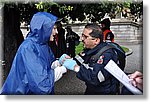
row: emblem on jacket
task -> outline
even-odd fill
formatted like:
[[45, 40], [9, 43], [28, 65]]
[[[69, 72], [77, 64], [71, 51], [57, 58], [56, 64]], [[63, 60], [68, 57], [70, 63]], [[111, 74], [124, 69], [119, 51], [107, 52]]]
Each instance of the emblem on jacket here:
[[104, 56], [105, 55], [100, 56], [99, 60], [96, 62], [99, 64], [103, 64], [103, 60]]

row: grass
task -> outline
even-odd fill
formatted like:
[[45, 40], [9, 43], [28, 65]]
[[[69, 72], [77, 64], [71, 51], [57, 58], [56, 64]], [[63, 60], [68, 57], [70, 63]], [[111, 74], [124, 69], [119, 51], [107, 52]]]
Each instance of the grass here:
[[[78, 54], [83, 50], [83, 43], [81, 41], [80, 43], [77, 47], [76, 45], [75, 53]], [[123, 46], [121, 46], [124, 51], [127, 52], [129, 51], [129, 49]]]
[[77, 46], [76, 47], [75, 51], [76, 55], [80, 53], [83, 49], [83, 43], [81, 41], [80, 44]]
[[123, 46], [121, 46], [124, 51], [127, 52], [129, 51], [129, 49]]

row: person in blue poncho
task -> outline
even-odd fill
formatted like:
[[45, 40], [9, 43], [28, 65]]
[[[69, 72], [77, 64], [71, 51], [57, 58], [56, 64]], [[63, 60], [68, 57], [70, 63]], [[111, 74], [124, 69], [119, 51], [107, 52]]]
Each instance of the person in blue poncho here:
[[43, 12], [39, 12], [35, 14], [34, 15], [30, 23], [30, 31], [27, 37], [24, 41], [20, 46], [17, 52], [13, 61], [11, 69], [9, 74], [3, 85], [1, 91], [0, 89], [0, 94], [50, 94], [54, 94], [54, 82], [55, 82], [61, 78], [63, 74], [67, 71], [65, 67], [60, 65], [58, 60], [55, 60], [54, 56], [48, 44], [48, 40], [53, 40], [53, 35], [58, 32], [57, 31], [55, 24], [57, 17], [49, 13]]

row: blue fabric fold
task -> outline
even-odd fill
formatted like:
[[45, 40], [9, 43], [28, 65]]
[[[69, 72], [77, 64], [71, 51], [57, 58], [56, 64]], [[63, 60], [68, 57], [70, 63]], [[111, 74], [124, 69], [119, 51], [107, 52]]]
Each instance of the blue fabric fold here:
[[27, 37], [24, 41], [20, 46], [17, 52], [13, 61], [11, 69], [9, 74], [2, 88], [0, 93], [3, 94], [48, 94], [52, 94], [54, 91], [54, 70], [50, 68], [52, 63], [55, 59], [55, 58], [49, 46], [48, 47], [48, 42], [50, 38], [50, 35], [52, 32], [53, 27], [57, 19], [58, 18], [49, 13], [43, 12], [37, 12], [33, 17], [30, 23], [30, 31]]

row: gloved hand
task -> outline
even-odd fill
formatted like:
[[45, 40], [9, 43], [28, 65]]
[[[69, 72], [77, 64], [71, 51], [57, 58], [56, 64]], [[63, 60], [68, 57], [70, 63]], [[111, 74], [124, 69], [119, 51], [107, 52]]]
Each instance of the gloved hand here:
[[77, 65], [76, 61], [71, 59], [66, 59], [63, 64], [63, 66], [70, 70], [74, 70], [75, 65]]
[[57, 60], [53, 62], [51, 66], [52, 69], [54, 69], [59, 66], [61, 66], [58, 60]]
[[69, 57], [67, 54], [63, 54], [59, 59], [59, 62], [62, 66], [63, 64], [63, 63], [65, 60], [67, 56]]

